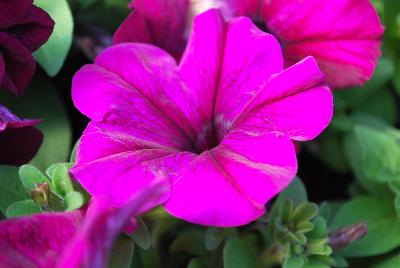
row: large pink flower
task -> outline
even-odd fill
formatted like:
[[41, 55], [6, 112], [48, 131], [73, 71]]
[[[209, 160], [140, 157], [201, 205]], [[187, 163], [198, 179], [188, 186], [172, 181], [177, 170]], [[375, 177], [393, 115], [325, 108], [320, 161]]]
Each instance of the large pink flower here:
[[98, 268], [107, 267], [107, 258], [114, 241], [131, 218], [136, 216], [158, 205], [165, 200], [165, 193], [166, 187], [165, 183], [159, 182], [142, 190], [122, 207], [118, 209], [111, 207], [106, 196], [92, 202], [86, 214], [81, 210], [68, 212], [38, 214], [26, 217], [11, 219], [0, 222], [0, 267], [9, 268], [87, 268]]
[[183, 44], [186, 39], [188, 27], [191, 23], [190, 14], [198, 9], [202, 9], [212, 6], [221, 8], [226, 16], [250, 16], [260, 28], [275, 35], [279, 40], [284, 50], [286, 65], [289, 66], [309, 55], [314, 56], [318, 62], [321, 69], [326, 74], [329, 85], [335, 88], [341, 88], [361, 85], [370, 78], [375, 68], [380, 52], [381, 41], [383, 30], [379, 17], [369, 0], [225, 0], [216, 0], [192, 1], [190, 5], [187, 0], [164, 1], [134, 0], [130, 6], [135, 9], [115, 33], [114, 43], [129, 42], [142, 42], [154, 44], [178, 56], [183, 50]]
[[[171, 56], [159, 48], [147, 44], [131, 43], [116, 45], [105, 50], [97, 57], [94, 64], [85, 66], [74, 76], [72, 90], [73, 101], [78, 109], [92, 120], [82, 137], [78, 151], [77, 162], [72, 172], [79, 181], [93, 196], [109, 194], [115, 205], [120, 206], [138, 189], [158, 178], [167, 178], [171, 184], [171, 194], [164, 207], [173, 215], [194, 223], [219, 226], [235, 226], [248, 223], [263, 214], [265, 203], [288, 185], [295, 175], [297, 168], [295, 151], [291, 139], [304, 141], [316, 137], [328, 124], [332, 115], [332, 96], [314, 59], [309, 57], [283, 71], [283, 59], [280, 45], [273, 36], [259, 30], [248, 18], [238, 17], [227, 23], [218, 10], [211, 10], [195, 18], [193, 32], [179, 67]], [[146, 175], [149, 169], [153, 175]]]

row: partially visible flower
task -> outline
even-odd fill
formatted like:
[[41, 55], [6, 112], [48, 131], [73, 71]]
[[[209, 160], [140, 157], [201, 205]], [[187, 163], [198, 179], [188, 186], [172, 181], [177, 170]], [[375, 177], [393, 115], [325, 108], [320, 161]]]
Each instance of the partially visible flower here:
[[34, 75], [36, 64], [34, 59], [31, 53], [37, 49], [46, 42], [53, 30], [54, 22], [46, 12], [39, 8], [33, 5], [33, 0], [9, 0], [5, 1], [0, 1], [0, 88], [8, 90], [18, 95], [22, 94]]
[[129, 6], [135, 9], [123, 23], [114, 35], [114, 43], [135, 42], [152, 43], [162, 48], [178, 58], [180, 57], [185, 47], [186, 37], [185, 39], [186, 24], [189, 8], [189, 0], [154, 0], [150, 1], [146, 0], [134, 0]]
[[[320, 67], [327, 77], [328, 84], [334, 88], [342, 88], [361, 85], [371, 78], [379, 58], [383, 28], [377, 13], [369, 0], [221, 0], [190, 0], [162, 1], [136, 0], [131, 2], [130, 7], [134, 8], [131, 14], [120, 27], [115, 34], [114, 43], [129, 42], [142, 42], [155, 44], [176, 56], [182, 53], [191, 19], [191, 13], [195, 13], [211, 7], [219, 7], [227, 17], [238, 16], [248, 16], [253, 19], [260, 28], [275, 35], [279, 40], [284, 50], [285, 65], [289, 66], [310, 55], [316, 58]], [[172, 49], [158, 33], [168, 34], [169, 40], [174, 40], [176, 46]], [[140, 35], [144, 33], [149, 33], [148, 39]], [[174, 4], [185, 8], [174, 9]], [[166, 27], [173, 28], [168, 31]]]
[[[179, 67], [173, 58], [163, 50], [147, 44], [131, 43], [116, 45], [105, 50], [96, 58], [95, 63], [81, 68], [73, 78], [72, 95], [75, 106], [92, 120], [82, 136], [78, 150], [76, 165], [70, 170], [88, 192], [94, 196], [109, 195], [116, 206], [121, 206], [139, 189], [159, 178], [168, 179], [171, 184], [171, 195], [164, 207], [173, 215], [197, 224], [220, 226], [239, 226], [250, 222], [263, 215], [265, 203], [287, 186], [294, 177], [297, 170], [296, 154], [291, 140], [310, 140], [317, 136], [328, 124], [332, 115], [333, 104], [332, 95], [314, 59], [309, 57], [283, 71], [282, 52], [278, 42], [272, 35], [260, 31], [248, 18], [242, 17], [226, 22], [218, 10], [211, 10], [195, 18], [193, 32]], [[144, 176], [150, 171], [154, 176]]]
[[38, 129], [33, 126], [40, 122], [40, 120], [32, 119], [21, 119], [14, 115], [5, 107], [0, 105], [0, 164], [11, 165], [21, 165], [30, 161], [36, 153], [42, 143], [43, 137], [42, 133]]
[[136, 217], [140, 214], [160, 204], [165, 198], [165, 184], [157, 183], [148, 187], [129, 200], [125, 206], [118, 209], [111, 207], [106, 197], [92, 201], [86, 214], [80, 210], [69, 212], [48, 213], [38, 214], [26, 217], [11, 219], [0, 222], [0, 267], [15, 268], [23, 267], [28, 268], [98, 268], [107, 267], [108, 255], [115, 240], [126, 224], [130, 221], [131, 217]]

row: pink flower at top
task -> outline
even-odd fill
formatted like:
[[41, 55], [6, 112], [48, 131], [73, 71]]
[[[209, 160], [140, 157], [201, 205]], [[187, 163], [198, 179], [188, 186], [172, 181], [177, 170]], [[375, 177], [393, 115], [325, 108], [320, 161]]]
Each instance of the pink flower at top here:
[[131, 217], [136, 217], [146, 211], [158, 205], [165, 200], [166, 183], [158, 182], [142, 190], [128, 201], [126, 205], [118, 209], [111, 207], [106, 196], [92, 201], [86, 214], [80, 210], [68, 212], [50, 213], [37, 214], [33, 216], [10, 219], [0, 222], [0, 268], [103, 268], [107, 267], [108, 254], [112, 247], [113, 243], [126, 224], [130, 222]]
[[[168, 179], [171, 185], [170, 197], [164, 205], [167, 211], [176, 217], [198, 224], [217, 226], [236, 226], [246, 224], [260, 217], [264, 212], [264, 204], [287, 186], [295, 176], [297, 169], [296, 156], [292, 140], [310, 140], [317, 136], [330, 122], [333, 107], [331, 90], [326, 86], [324, 77], [313, 58], [309, 57], [283, 71], [283, 59], [280, 45], [273, 36], [259, 30], [248, 18], [240, 17], [226, 22], [218, 10], [211, 10], [195, 18], [193, 31], [182, 60], [178, 67], [174, 58], [159, 48], [148, 44], [130, 43], [116, 45], [105, 50], [96, 58], [95, 63], [81, 68], [73, 78], [72, 95], [75, 106], [92, 120], [82, 136], [77, 155], [77, 161], [71, 172], [92, 196], [109, 195], [114, 205], [121, 206], [139, 189], [157, 179]], [[150, 171], [152, 176], [145, 175]]]
[[190, 14], [199, 10], [212, 6], [221, 8], [227, 17], [236, 16], [248, 16], [254, 20], [260, 28], [275, 35], [283, 47], [286, 67], [310, 55], [316, 58], [320, 67], [327, 77], [328, 84], [334, 88], [342, 88], [361, 85], [372, 76], [379, 57], [383, 30], [378, 14], [369, 0], [201, 0], [177, 0], [162, 1], [136, 0], [129, 5], [134, 9], [115, 34], [114, 43], [129, 42], [142, 42], [155, 44], [175, 55], [181, 55], [187, 35], [187, 29], [191, 22]]

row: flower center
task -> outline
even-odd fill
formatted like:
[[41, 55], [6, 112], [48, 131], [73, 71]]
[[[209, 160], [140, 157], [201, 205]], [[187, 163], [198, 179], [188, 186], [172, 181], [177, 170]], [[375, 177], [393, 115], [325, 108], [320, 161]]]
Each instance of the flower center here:
[[213, 121], [205, 124], [201, 128], [199, 133], [196, 138], [196, 143], [197, 147], [196, 152], [200, 154], [205, 151], [210, 150], [219, 145], [223, 138], [230, 129], [230, 125], [223, 118], [223, 116], [217, 116]]

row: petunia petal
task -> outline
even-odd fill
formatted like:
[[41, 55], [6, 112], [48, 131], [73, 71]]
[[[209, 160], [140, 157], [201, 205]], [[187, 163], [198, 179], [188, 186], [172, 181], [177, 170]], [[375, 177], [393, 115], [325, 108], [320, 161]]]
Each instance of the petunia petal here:
[[270, 79], [259, 93], [248, 105], [234, 123], [233, 129], [239, 129], [253, 135], [263, 135], [266, 133], [271, 133], [287, 136], [292, 139], [301, 141], [313, 139], [325, 129], [329, 123], [333, 114], [333, 97], [331, 92], [324, 82], [324, 77], [318, 67], [317, 62], [311, 57], [309, 57], [296, 64]]
[[114, 43], [131, 42], [142, 42], [151, 43], [160, 47], [167, 51], [173, 55], [179, 57], [184, 49], [185, 42], [184, 37], [185, 37], [184, 33], [186, 29], [186, 25], [188, 13], [188, 0], [155, 0], [151, 1], [143, 0], [136, 0], [130, 4], [130, 7], [134, 9], [127, 19], [122, 24], [116, 32], [114, 36]]
[[193, 150], [194, 131], [190, 123], [181, 110], [190, 109], [190, 101], [186, 95], [177, 73], [175, 60], [166, 53], [155, 47], [144, 44], [120, 44], [107, 49], [97, 57], [95, 64], [85, 66], [74, 76], [72, 88], [72, 95], [75, 106], [83, 113], [95, 121], [103, 120], [129, 130], [130, 134], [138, 138], [170, 147], [189, 150]]
[[4, 29], [9, 27], [15, 24], [27, 14], [30, 10], [32, 6], [33, 0], [19, 0], [15, 1], [11, 0], [12, 1], [0, 1], [0, 29]]
[[[203, 133], [217, 127], [217, 135], [220, 139], [244, 106], [258, 91], [263, 83], [273, 74], [283, 70], [283, 60], [279, 44], [273, 36], [262, 32], [247, 18], [242, 17], [234, 19], [227, 24], [219, 11], [214, 9], [197, 16], [195, 20], [192, 34], [180, 65], [180, 71], [182, 78], [193, 92], [198, 101], [197, 108], [200, 113], [200, 120], [192, 119], [192, 122], [199, 122], [195, 127], [198, 133]], [[208, 144], [203, 144], [210, 140], [208, 134], [199, 135], [206, 141], [199, 140], [200, 147], [213, 147]], [[210, 122], [214, 122], [214, 126], [209, 126]]]
[[28, 14], [20, 20], [19, 20], [17, 24], [9, 28], [4, 31], [13, 36], [29, 50], [32, 52], [37, 49], [47, 41], [51, 34], [54, 26], [54, 22], [48, 14], [43, 10], [33, 5]]
[[154, 184], [149, 184], [129, 200], [126, 205], [120, 208], [116, 209], [111, 206], [108, 199], [103, 197], [93, 200], [87, 212], [84, 224], [80, 230], [76, 234], [72, 242], [68, 244], [57, 267], [61, 268], [79, 267], [90, 268], [98, 268], [107, 267], [107, 258], [114, 242], [122, 230], [132, 217], [136, 217], [145, 212], [161, 204], [164, 200], [165, 192], [168, 191], [164, 183], [155, 182]]
[[335, 88], [340, 88], [361, 85], [370, 78], [375, 68], [380, 52], [380, 48], [383, 30], [379, 17], [372, 4], [369, 0], [336, 0], [322, 1], [306, 0], [302, 1], [294, 0], [276, 0], [272, 1], [263, 1], [263, 16], [267, 24], [267, 28], [275, 34], [283, 44], [285, 57], [288, 64], [292, 64], [309, 55], [315, 56], [322, 70], [327, 76], [328, 84]]
[[93, 196], [107, 196], [111, 201], [114, 206], [122, 206], [139, 191], [155, 181], [163, 180], [168, 184], [162, 163], [163, 158], [176, 153], [176, 151], [164, 149], [144, 149], [136, 151], [129, 151], [104, 157], [94, 161], [85, 163], [79, 163], [72, 168], [70, 172], [76, 177], [85, 189]]
[[17, 268], [21, 267], [28, 268], [48, 268], [55, 267], [59, 257], [66, 245], [74, 234], [83, 221], [83, 215], [81, 211], [72, 211], [74, 212], [55, 213], [37, 214], [29, 217], [25, 217], [10, 219], [0, 222], [0, 267]]
[[277, 137], [273, 134], [255, 137], [249, 136], [245, 133], [236, 132], [227, 136], [219, 146], [196, 157], [187, 159], [188, 163], [184, 164], [171, 180], [172, 185], [170, 197], [164, 206], [168, 212], [177, 217], [193, 223], [211, 226], [229, 227], [247, 224], [261, 216], [264, 212], [264, 204], [285, 187], [295, 176], [297, 168], [295, 151], [293, 145], [287, 137]]
[[22, 94], [28, 85], [32, 78], [34, 74], [36, 68], [36, 64], [34, 59], [31, 54], [31, 52], [12, 36], [6, 33], [0, 32], [0, 48], [5, 64], [5, 73], [3, 77], [2, 81], [0, 81], [0, 87], [9, 90], [18, 95]]
[[12, 114], [8, 109], [0, 105], [0, 164], [15, 165], [21, 165], [30, 161], [34, 156], [42, 143], [43, 137], [42, 133], [37, 129], [32, 126], [40, 122], [40, 120], [35, 120], [21, 119]]

